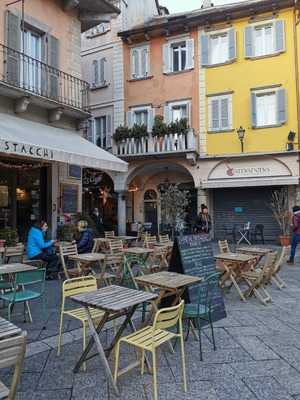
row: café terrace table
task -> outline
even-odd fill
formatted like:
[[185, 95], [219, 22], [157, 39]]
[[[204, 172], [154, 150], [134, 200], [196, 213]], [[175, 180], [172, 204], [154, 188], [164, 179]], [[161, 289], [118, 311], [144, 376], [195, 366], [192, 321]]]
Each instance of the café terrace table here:
[[223, 276], [221, 277], [220, 286], [224, 287], [226, 281], [229, 279], [235, 287], [240, 297], [243, 301], [247, 301], [243, 293], [239, 287], [237, 282], [240, 278], [242, 272], [246, 269], [250, 269], [253, 264], [256, 260], [256, 256], [250, 254], [236, 253], [221, 253], [216, 255], [215, 254], [215, 259], [222, 262], [225, 272]]
[[37, 269], [37, 267], [34, 267], [34, 266], [21, 263], [13, 263], [9, 264], [6, 264], [0, 265], [0, 275], [12, 275], [21, 272], [32, 271]]
[[136, 282], [150, 292], [153, 292], [153, 288], [159, 289], [159, 294], [157, 298], [151, 302], [152, 306], [152, 310], [146, 320], [146, 325], [150, 323], [151, 320], [157, 311], [160, 304], [163, 299], [168, 297], [173, 296], [172, 305], [175, 305], [179, 302], [180, 298], [187, 287], [194, 284], [199, 283], [204, 279], [200, 277], [191, 276], [185, 274], [181, 274], [174, 272], [163, 271], [155, 273], [136, 277]]
[[[74, 369], [74, 373], [77, 373], [84, 362], [96, 356], [100, 357], [103, 366], [108, 379], [117, 395], [119, 395], [118, 389], [114, 382], [111, 370], [107, 359], [116, 345], [122, 334], [129, 324], [134, 332], [135, 330], [132, 322], [132, 318], [138, 306], [146, 302], [153, 301], [157, 296], [156, 294], [114, 285], [112, 285], [100, 289], [96, 291], [78, 295], [72, 296], [72, 300], [84, 307], [88, 320], [89, 327], [92, 334], [88, 344], [82, 354]], [[125, 320], [121, 325], [115, 335], [109, 347], [105, 350], [101, 343], [99, 336], [106, 322], [117, 318], [121, 316], [125, 316]], [[104, 316], [97, 326], [94, 325], [89, 308], [93, 308], [104, 311]], [[96, 343], [97, 353], [89, 355], [94, 343]], [[141, 364], [139, 359], [135, 364], [130, 366], [131, 368]]]
[[110, 279], [114, 278], [114, 275], [106, 273], [105, 268], [105, 263], [106, 255], [102, 253], [82, 253], [84, 254], [73, 255], [69, 256], [69, 259], [74, 261], [77, 263], [81, 270], [83, 270], [89, 266], [91, 264], [98, 264], [100, 270], [100, 274], [96, 274], [94, 270], [92, 268], [91, 270], [93, 274], [96, 278], [97, 279], [99, 284], [103, 281], [107, 283]]
[[256, 256], [257, 260], [257, 265], [261, 260], [262, 258], [273, 251], [272, 249], [268, 248], [262, 248], [251, 246], [251, 247], [246, 246], [244, 247], [238, 247], [236, 250], [237, 254], [238, 253], [248, 254]]

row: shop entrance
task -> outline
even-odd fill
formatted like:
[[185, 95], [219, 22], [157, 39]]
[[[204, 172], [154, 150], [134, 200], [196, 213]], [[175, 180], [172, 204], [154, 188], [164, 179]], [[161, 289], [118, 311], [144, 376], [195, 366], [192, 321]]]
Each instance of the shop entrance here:
[[144, 220], [146, 224], [151, 224], [151, 233], [153, 234], [157, 234], [158, 232], [158, 223], [157, 202], [157, 193], [153, 190], [147, 190], [144, 195]]

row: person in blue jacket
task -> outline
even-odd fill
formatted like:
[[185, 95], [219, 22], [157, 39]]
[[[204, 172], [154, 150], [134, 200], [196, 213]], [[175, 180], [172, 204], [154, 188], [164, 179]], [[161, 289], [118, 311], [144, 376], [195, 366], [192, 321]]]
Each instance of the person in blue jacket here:
[[46, 265], [46, 280], [55, 279], [57, 275], [58, 269], [59, 259], [54, 250], [54, 245], [55, 241], [53, 240], [46, 241], [45, 236], [48, 229], [48, 224], [44, 221], [36, 221], [29, 231], [28, 235], [27, 246], [27, 255], [30, 260], [43, 260]]
[[94, 241], [93, 243], [94, 237], [93, 232], [89, 227], [88, 229], [88, 225], [87, 221], [82, 220], [78, 222], [77, 226], [78, 232], [79, 230], [80, 235], [79, 239], [76, 241], [77, 249], [79, 254], [88, 253], [92, 252]]

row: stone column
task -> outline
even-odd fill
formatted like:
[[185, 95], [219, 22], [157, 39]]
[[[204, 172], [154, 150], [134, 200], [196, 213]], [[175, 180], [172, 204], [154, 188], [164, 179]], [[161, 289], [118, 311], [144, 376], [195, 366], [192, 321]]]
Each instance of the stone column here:
[[124, 191], [120, 191], [122, 192], [118, 192], [118, 234], [121, 235], [126, 235], [126, 198], [125, 196], [126, 192]]
[[201, 210], [201, 204], [205, 204], [205, 205], [209, 206], [208, 201], [209, 203], [209, 197], [208, 190], [203, 189], [201, 188], [197, 188], [197, 212], [198, 214]]

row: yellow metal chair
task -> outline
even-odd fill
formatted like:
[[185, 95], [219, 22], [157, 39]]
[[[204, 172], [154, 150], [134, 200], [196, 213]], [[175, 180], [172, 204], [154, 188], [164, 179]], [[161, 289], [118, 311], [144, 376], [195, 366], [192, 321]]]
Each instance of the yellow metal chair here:
[[[145, 355], [145, 351], [152, 352], [153, 368], [154, 399], [157, 400], [158, 396], [157, 385], [156, 351], [158, 347], [174, 338], [180, 337], [182, 364], [184, 389], [185, 393], [187, 391], [186, 372], [185, 362], [184, 343], [182, 318], [184, 307], [184, 300], [178, 305], [173, 307], [161, 309], [156, 315], [152, 326], [148, 326], [127, 336], [120, 339], [117, 344], [114, 377], [114, 382], [117, 383], [117, 379], [120, 374], [118, 374], [118, 369], [120, 348], [120, 344], [123, 342], [136, 347], [140, 349], [142, 353], [141, 356], [141, 374], [143, 375], [144, 371]], [[167, 330], [167, 329], [175, 326], [179, 325], [178, 333], [174, 333]]]
[[[87, 318], [86, 313], [83, 307], [74, 309], [67, 310], [65, 309], [66, 303], [68, 297], [83, 293], [91, 292], [97, 290], [97, 282], [95, 277], [91, 276], [84, 276], [86, 277], [81, 277], [65, 280], [63, 284], [62, 297], [62, 301], [60, 321], [60, 326], [58, 342], [57, 355], [60, 355], [61, 347], [62, 330], [63, 326], [63, 320], [65, 315], [74, 318], [78, 320], [82, 323], [83, 327], [83, 349], [85, 349], [87, 336], [88, 322]], [[95, 309], [91, 308], [90, 311], [93, 320], [100, 321], [103, 317], [105, 312]], [[86, 369], [86, 365], [84, 363], [84, 370]]]

